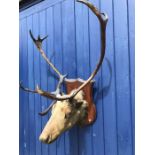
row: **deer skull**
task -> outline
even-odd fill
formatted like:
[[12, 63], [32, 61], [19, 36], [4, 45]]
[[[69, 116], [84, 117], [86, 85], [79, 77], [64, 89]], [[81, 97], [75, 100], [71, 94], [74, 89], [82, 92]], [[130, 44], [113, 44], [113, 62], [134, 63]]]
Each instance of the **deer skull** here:
[[80, 124], [82, 125], [87, 115], [87, 112], [88, 104], [86, 100], [84, 100], [84, 95], [85, 95], [82, 90], [86, 85], [90, 83], [95, 76], [99, 70], [102, 64], [104, 58], [105, 52], [105, 34], [106, 26], [108, 18], [106, 14], [102, 13], [92, 4], [89, 1], [85, 0], [78, 0], [78, 2], [80, 2], [84, 4], [90, 8], [92, 12], [96, 15], [100, 23], [101, 31], [101, 53], [99, 61], [96, 66], [96, 67], [88, 79], [81, 85], [76, 89], [69, 94], [66, 94], [62, 92], [61, 87], [65, 80], [67, 80], [66, 75], [62, 75], [59, 71], [47, 57], [43, 49], [42, 48], [42, 43], [47, 37], [47, 36], [41, 39], [39, 35], [38, 38], [39, 39], [35, 39], [31, 31], [30, 30], [30, 35], [39, 52], [45, 60], [56, 73], [59, 78], [59, 81], [55, 92], [48, 92], [41, 89], [37, 86], [35, 90], [31, 90], [22, 86], [20, 82], [20, 86], [23, 90], [28, 92], [40, 94], [42, 96], [46, 97], [46, 98], [54, 100], [52, 104], [44, 111], [38, 114], [42, 115], [46, 115], [51, 109], [51, 116], [49, 120], [43, 130], [39, 138], [41, 142], [48, 143], [48, 144], [52, 142], [58, 138], [60, 134], [67, 130], [71, 128], [76, 124]]
[[51, 113], [51, 116], [44, 129], [39, 139], [43, 142], [48, 144], [52, 142], [57, 139], [58, 136], [65, 131], [71, 128], [76, 124], [82, 124], [82, 123], [85, 118], [87, 114], [87, 108], [88, 104], [83, 98], [83, 92], [81, 91], [70, 101], [68, 100], [58, 101], [53, 105]]

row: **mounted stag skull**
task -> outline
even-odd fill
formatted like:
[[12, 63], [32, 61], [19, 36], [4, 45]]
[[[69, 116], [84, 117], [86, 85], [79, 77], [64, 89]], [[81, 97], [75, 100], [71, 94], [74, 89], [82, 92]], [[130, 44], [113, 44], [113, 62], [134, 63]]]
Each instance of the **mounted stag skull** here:
[[89, 7], [97, 17], [100, 23], [101, 33], [101, 53], [99, 61], [96, 66], [94, 70], [88, 79], [82, 83], [79, 87], [73, 90], [68, 94], [63, 93], [61, 89], [62, 84], [70, 79], [66, 79], [66, 75], [62, 75], [58, 70], [53, 64], [54, 63], [50, 62], [42, 48], [42, 42], [48, 37], [41, 38], [38, 35], [38, 39], [35, 39], [30, 30], [30, 35], [34, 43], [42, 56], [46, 61], [52, 68], [55, 71], [59, 78], [59, 81], [55, 92], [47, 92], [41, 89], [37, 86], [35, 90], [31, 90], [22, 86], [22, 83], [20, 83], [20, 86], [23, 90], [28, 92], [40, 94], [40, 95], [53, 100], [53, 101], [49, 107], [44, 111], [38, 114], [42, 115], [40, 116], [46, 115], [51, 109], [51, 116], [40, 136], [40, 141], [41, 141], [48, 144], [52, 142], [57, 139], [60, 134], [67, 130], [71, 128], [76, 124], [83, 124], [86, 117], [87, 117], [88, 111], [88, 103], [84, 98], [85, 94], [83, 90], [86, 86], [92, 82], [92, 80], [95, 76], [99, 70], [102, 64], [104, 58], [105, 52], [105, 34], [106, 26], [108, 19], [107, 15], [103, 13], [99, 13], [101, 12], [92, 4], [89, 1], [85, 0], [78, 0], [78, 2], [82, 3]]

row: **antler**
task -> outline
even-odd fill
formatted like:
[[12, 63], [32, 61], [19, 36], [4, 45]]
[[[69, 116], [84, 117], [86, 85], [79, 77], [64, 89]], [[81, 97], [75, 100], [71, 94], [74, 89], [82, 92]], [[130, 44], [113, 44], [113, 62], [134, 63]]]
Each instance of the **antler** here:
[[33, 35], [30, 29], [29, 31], [30, 35], [33, 41], [38, 49], [42, 56], [46, 61], [53, 69], [58, 75], [60, 78], [61, 74], [58, 70], [53, 64], [54, 63], [50, 62], [45, 53], [43, 49], [42, 48], [42, 42], [49, 36], [45, 36], [45, 37], [41, 39], [39, 35], [37, 40], [36, 40]]
[[[37, 93], [45, 97], [56, 100], [64, 100], [71, 99], [75, 96], [76, 96], [78, 92], [84, 88], [87, 84], [91, 82], [91, 81], [95, 76], [99, 70], [102, 64], [105, 54], [105, 46], [106, 38], [105, 34], [106, 26], [108, 20], [108, 16], [104, 13], [102, 13], [92, 4], [89, 1], [85, 0], [76, 0], [79, 2], [84, 4], [89, 7], [92, 11], [97, 17], [100, 23], [101, 33], [101, 52], [99, 60], [94, 70], [88, 79], [78, 88], [73, 92], [70, 92], [72, 93], [66, 95], [61, 93], [61, 86], [66, 79], [66, 75], [62, 75], [58, 70], [53, 64], [54, 63], [50, 62], [42, 48], [42, 43], [47, 37], [47, 36], [41, 39], [39, 35], [37, 41], [32, 34], [31, 30], [30, 33], [30, 35], [32, 39], [42, 56], [46, 61], [53, 69], [57, 74], [59, 77], [59, 83], [58, 83], [56, 91], [52, 93], [50, 93], [40, 89], [41, 88], [37, 87], [36, 90], [29, 90], [28, 88], [24, 88], [23, 85], [21, 88], [26, 91], [34, 93]], [[51, 107], [51, 106], [52, 105], [48, 106]]]
[[102, 64], [105, 54], [105, 45], [106, 39], [105, 41], [106, 35], [105, 36], [106, 25], [108, 20], [108, 16], [104, 13], [100, 13], [100, 11], [92, 4], [88, 1], [86, 0], [76, 0], [79, 2], [84, 4], [88, 6], [97, 17], [99, 19], [101, 31], [101, 53], [99, 61], [95, 69], [92, 73], [90, 77], [76, 90], [72, 96], [74, 97], [77, 93], [87, 85], [95, 76], [99, 70]]
[[43, 116], [47, 114], [51, 109], [52, 107], [56, 102], [56, 100], [54, 100], [47, 109], [46, 109], [42, 112], [39, 113], [39, 115]]
[[[57, 86], [56, 91], [51, 93], [43, 91], [39, 88], [39, 86], [36, 87], [36, 90], [31, 90], [27, 88], [25, 88], [22, 84], [22, 82], [20, 82], [20, 88], [24, 90], [25, 91], [33, 93], [36, 93], [48, 98], [51, 98], [56, 100], [58, 95], [62, 94], [61, 89], [61, 85], [63, 84], [64, 80], [67, 75], [62, 75], [59, 71], [54, 65], [47, 57], [43, 49], [42, 48], [42, 42], [49, 36], [44, 36], [46, 37], [42, 38], [39, 36], [38, 35], [38, 39], [35, 39], [30, 29], [29, 31], [31, 38], [35, 44], [38, 50], [47, 63], [48, 63], [57, 74], [59, 78], [59, 81]], [[44, 115], [50, 110], [52, 106], [55, 101], [53, 102], [52, 102], [46, 110], [38, 114], [43, 115]]]
[[[95, 76], [99, 70], [102, 64], [104, 58], [105, 52], [105, 45], [106, 39], [105, 41], [106, 37], [105, 35], [106, 25], [108, 20], [108, 16], [104, 13], [102, 13], [92, 4], [88, 1], [86, 0], [76, 0], [79, 2], [84, 4], [88, 6], [97, 17], [99, 19], [101, 31], [101, 51], [100, 58], [98, 64], [97, 64], [95, 69], [90, 76], [80, 87], [70, 94], [69, 95], [65, 95], [57, 97], [53, 96], [53, 94], [48, 94], [48, 97], [52, 99], [61, 100], [71, 99], [72, 98], [89, 83]], [[47, 92], [42, 90], [40, 94], [49, 93]]]

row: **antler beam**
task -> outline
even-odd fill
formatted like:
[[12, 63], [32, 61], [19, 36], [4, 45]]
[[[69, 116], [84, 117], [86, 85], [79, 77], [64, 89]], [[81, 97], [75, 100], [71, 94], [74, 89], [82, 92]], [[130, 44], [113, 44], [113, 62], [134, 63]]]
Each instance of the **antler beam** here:
[[49, 107], [42, 112], [39, 113], [39, 115], [43, 116], [47, 114], [52, 108], [52, 107], [56, 102], [56, 100], [54, 100], [49, 106]]
[[63, 83], [65, 78], [68, 75], [62, 75], [59, 71], [54, 65], [47, 57], [43, 49], [42, 48], [42, 43], [48, 36], [45, 37], [41, 39], [39, 35], [38, 38], [39, 39], [35, 39], [31, 31], [31, 29], [29, 32], [31, 37], [37, 48], [42, 56], [50, 66], [57, 74], [59, 78], [59, 80], [56, 91], [51, 93], [47, 92], [46, 92], [42, 90], [37, 86], [36, 90], [31, 90], [27, 88], [25, 88], [22, 84], [22, 82], [20, 82], [20, 88], [21, 88], [25, 91], [33, 93], [37, 93], [45, 97], [53, 99], [57, 99], [57, 97], [56, 96], [62, 93], [61, 91], [61, 87]]
[[[23, 90], [28, 92], [37, 93], [41, 95], [50, 99], [59, 100], [64, 100], [71, 99], [76, 96], [78, 92], [84, 88], [87, 84], [91, 82], [91, 81], [95, 76], [99, 70], [102, 64], [105, 54], [105, 47], [106, 37], [105, 33], [107, 21], [108, 21], [108, 17], [105, 13], [101, 13], [95, 6], [88, 1], [86, 0], [78, 0], [76, 1], [84, 4], [90, 8], [92, 12], [96, 15], [100, 23], [101, 35], [101, 52], [99, 60], [94, 70], [88, 79], [78, 88], [73, 92], [69, 94], [62, 94], [61, 89], [61, 87], [64, 81], [65, 81], [66, 75], [62, 75], [59, 71], [53, 64], [54, 63], [50, 62], [45, 53], [43, 49], [42, 48], [42, 43], [47, 37], [47, 36], [41, 39], [39, 35], [38, 38], [39, 39], [35, 39], [30, 30], [30, 35], [37, 48], [41, 54], [42, 56], [46, 61], [49, 64], [59, 77], [59, 83], [58, 83], [56, 91], [51, 93], [40, 89], [41, 88], [37, 87], [36, 90], [29, 90], [28, 88], [24, 88], [20, 83], [20, 85]], [[51, 106], [50, 104], [49, 108], [49, 110]]]
[[[70, 99], [77, 95], [77, 93], [85, 87], [95, 76], [99, 70], [102, 64], [105, 54], [105, 47], [106, 37], [105, 33], [107, 21], [108, 21], [108, 17], [105, 13], [101, 13], [95, 6], [88, 1], [86, 0], [76, 0], [79, 2], [84, 4], [89, 7], [92, 11], [97, 17], [99, 19], [101, 31], [101, 52], [100, 56], [99, 61], [96, 66], [96, 67], [90, 76], [80, 87], [70, 94], [68, 95], [59, 96], [55, 96], [55, 95], [42, 90], [38, 91], [40, 92], [40, 95], [47, 94], [48, 98], [59, 100], [63, 100]], [[40, 44], [37, 45], [37, 46], [40, 51]]]

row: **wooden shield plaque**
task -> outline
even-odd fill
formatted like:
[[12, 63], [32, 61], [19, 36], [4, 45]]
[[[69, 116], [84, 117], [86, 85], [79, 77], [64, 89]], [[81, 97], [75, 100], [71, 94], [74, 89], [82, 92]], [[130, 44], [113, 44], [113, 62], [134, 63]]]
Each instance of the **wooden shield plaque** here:
[[[92, 95], [93, 91], [93, 87], [94, 81], [90, 82], [87, 86], [82, 89], [84, 93], [84, 98], [88, 103], [88, 114], [86, 120], [84, 121], [84, 125], [88, 125], [93, 123], [95, 121], [96, 117], [96, 109], [95, 104], [94, 104]], [[80, 79], [65, 79], [66, 87], [67, 91], [67, 95], [68, 94], [73, 90], [77, 88], [84, 83], [84, 80]]]

